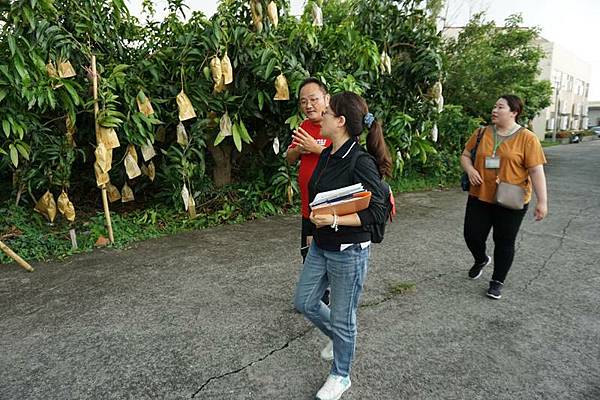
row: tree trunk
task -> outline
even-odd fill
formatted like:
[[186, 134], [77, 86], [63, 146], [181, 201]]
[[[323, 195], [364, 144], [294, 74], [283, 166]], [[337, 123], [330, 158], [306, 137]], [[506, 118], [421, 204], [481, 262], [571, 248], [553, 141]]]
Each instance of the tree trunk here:
[[213, 172], [213, 178], [216, 186], [221, 187], [231, 183], [232, 160], [231, 156], [232, 150], [231, 146], [226, 144], [221, 144], [216, 147], [211, 144], [209, 144], [208, 148], [215, 162], [215, 166]]

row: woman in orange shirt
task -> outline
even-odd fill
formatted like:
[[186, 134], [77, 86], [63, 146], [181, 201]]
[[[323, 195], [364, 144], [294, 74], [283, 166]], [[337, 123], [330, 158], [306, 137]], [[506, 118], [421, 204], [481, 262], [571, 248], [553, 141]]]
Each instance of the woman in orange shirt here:
[[[523, 108], [523, 102], [515, 95], [503, 95], [497, 101], [492, 111], [491, 117], [492, 125], [482, 128], [480, 141], [477, 147], [475, 160], [471, 160], [471, 151], [476, 145], [480, 130], [475, 131], [466, 144], [461, 157], [461, 166], [468, 175], [470, 186], [464, 221], [464, 236], [466, 243], [474, 258], [474, 264], [468, 274], [471, 279], [478, 279], [482, 274], [484, 267], [493, 262], [486, 252], [486, 241], [490, 231], [493, 227], [494, 253], [494, 269], [487, 296], [494, 299], [500, 299], [503, 285], [514, 258], [515, 241], [523, 218], [527, 211], [533, 188], [537, 199], [534, 214], [536, 221], [541, 221], [548, 212], [546, 182], [543, 166], [546, 162], [541, 145], [535, 134], [516, 123]], [[522, 187], [524, 204], [523, 209], [509, 209], [496, 203], [496, 192], [499, 182], [504, 182]]]

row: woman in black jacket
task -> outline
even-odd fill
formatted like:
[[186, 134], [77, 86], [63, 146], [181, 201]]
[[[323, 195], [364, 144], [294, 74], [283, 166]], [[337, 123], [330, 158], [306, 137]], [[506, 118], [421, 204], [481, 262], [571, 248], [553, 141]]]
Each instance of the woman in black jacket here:
[[[332, 145], [323, 151], [309, 184], [309, 198], [311, 202], [317, 193], [331, 190], [361, 182], [365, 189], [372, 192], [370, 203], [367, 209], [348, 215], [310, 215], [311, 220], [317, 227], [297, 287], [294, 305], [331, 340], [321, 353], [322, 358], [333, 360], [333, 364], [327, 380], [317, 394], [317, 398], [322, 400], [337, 399], [350, 387], [350, 371], [355, 348], [356, 330], [356, 312], [368, 266], [371, 240], [370, 225], [382, 223], [386, 217], [386, 204], [388, 193], [384, 193], [379, 182], [382, 176], [389, 176], [391, 172], [391, 157], [385, 143], [381, 126], [368, 111], [366, 102], [355, 93], [343, 92], [332, 97], [323, 117], [321, 125], [322, 136], [331, 139]], [[355, 154], [364, 151], [357, 141], [364, 129], [368, 129], [367, 142], [368, 154]], [[321, 301], [321, 297], [328, 286], [331, 288], [329, 308]], [[355, 165], [352, 170], [351, 163], [355, 156]]]

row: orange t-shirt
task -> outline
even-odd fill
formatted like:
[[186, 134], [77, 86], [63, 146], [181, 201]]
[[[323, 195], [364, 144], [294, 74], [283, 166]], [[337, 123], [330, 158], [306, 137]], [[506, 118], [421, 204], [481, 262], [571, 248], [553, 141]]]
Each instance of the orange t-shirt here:
[[[484, 202], [495, 203], [495, 195], [497, 184], [497, 178], [501, 181], [519, 185], [525, 189], [525, 204], [531, 201], [532, 187], [527, 169], [535, 166], [545, 164], [546, 160], [539, 140], [534, 133], [524, 128], [505, 140], [497, 147], [496, 156], [500, 158], [500, 169], [485, 168], [485, 157], [492, 156], [494, 143], [493, 127], [487, 126], [477, 149], [474, 166], [481, 176], [483, 181], [481, 185], [470, 185], [469, 194]], [[464, 149], [470, 151], [475, 146], [479, 129], [473, 132]]]

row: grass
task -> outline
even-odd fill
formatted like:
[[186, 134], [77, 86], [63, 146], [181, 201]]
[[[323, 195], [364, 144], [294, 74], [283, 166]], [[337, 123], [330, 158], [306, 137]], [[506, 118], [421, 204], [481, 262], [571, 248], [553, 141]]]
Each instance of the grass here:
[[[109, 237], [104, 222], [104, 215], [100, 209], [84, 210], [77, 210], [77, 220], [71, 224], [58, 215], [53, 225], [46, 218], [35, 212], [28, 206], [16, 207], [10, 203], [0, 204], [0, 239], [28, 262], [60, 260], [74, 254], [92, 251], [99, 236]], [[251, 211], [245, 212], [228, 203], [218, 210], [208, 210], [205, 214], [198, 210], [198, 216], [192, 220], [184, 213], [176, 210], [169, 206], [157, 204], [140, 210], [111, 214], [115, 243], [108, 247], [125, 248], [136, 242], [224, 224], [238, 223], [284, 212], [280, 208], [258, 213]], [[458, 185], [458, 179], [445, 179], [414, 174], [390, 183], [395, 193], [427, 190]], [[77, 236], [78, 249], [72, 249], [69, 234], [69, 229], [74, 229]], [[0, 264], [12, 262], [4, 253], [0, 251]], [[286, 210], [288, 214], [299, 214], [299, 207], [293, 207]], [[402, 290], [401, 286], [393, 290]]]
[[541, 143], [542, 147], [550, 147], [562, 144], [559, 142], [561, 141], [543, 140]]
[[392, 284], [391, 284], [388, 289], [389, 294], [392, 296], [402, 295], [404, 294], [411, 293], [416, 291], [416, 283], [410, 282], [397, 282]]

